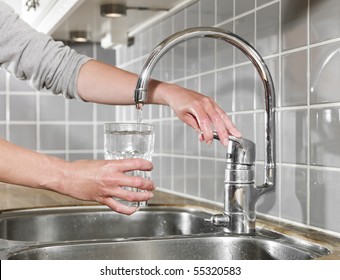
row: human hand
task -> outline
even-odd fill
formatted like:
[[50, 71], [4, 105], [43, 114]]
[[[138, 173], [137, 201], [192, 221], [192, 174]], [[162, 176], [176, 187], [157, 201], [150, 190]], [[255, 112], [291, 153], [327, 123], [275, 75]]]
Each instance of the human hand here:
[[[64, 177], [65, 179], [62, 184], [62, 188], [56, 191], [76, 198], [84, 200], [96, 201], [109, 207], [116, 212], [129, 215], [133, 214], [139, 208], [127, 206], [114, 199], [117, 198], [128, 201], [146, 201], [153, 197], [152, 191], [155, 189], [154, 183], [150, 180], [139, 177], [126, 175], [124, 173], [135, 170], [150, 171], [153, 167], [151, 162], [141, 159], [125, 159], [121, 160], [82, 160], [70, 162]], [[145, 190], [145, 192], [139, 192], [129, 191], [121, 187], [126, 186]]]
[[216, 131], [222, 144], [227, 147], [230, 134], [236, 137], [240, 137], [242, 136], [229, 117], [217, 104], [212, 98], [200, 94], [191, 90], [179, 87], [174, 88], [166, 96], [167, 103], [174, 111], [180, 120], [192, 127], [198, 132], [200, 141], [204, 141], [208, 144], [211, 144], [213, 140], [213, 131]]

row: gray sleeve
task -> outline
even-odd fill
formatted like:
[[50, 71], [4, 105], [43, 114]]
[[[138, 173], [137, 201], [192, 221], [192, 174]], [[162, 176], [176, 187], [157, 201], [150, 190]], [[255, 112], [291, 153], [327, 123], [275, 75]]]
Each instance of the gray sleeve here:
[[0, 65], [19, 79], [23, 80], [27, 80], [30, 86], [38, 90], [44, 88], [51, 91], [55, 94], [62, 94], [67, 98], [76, 98], [81, 99], [77, 93], [77, 79], [81, 66], [91, 58], [78, 54], [73, 50], [59, 42], [54, 41], [51, 37], [36, 31], [23, 21], [19, 17], [9, 6], [0, 0]]

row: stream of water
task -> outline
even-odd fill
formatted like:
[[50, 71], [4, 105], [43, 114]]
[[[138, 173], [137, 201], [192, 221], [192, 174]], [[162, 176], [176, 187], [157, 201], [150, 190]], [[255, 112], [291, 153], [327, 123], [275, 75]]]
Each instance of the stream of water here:
[[140, 103], [136, 109], [136, 116], [137, 124], [143, 123], [142, 122], [143, 118], [142, 117], [142, 106]]

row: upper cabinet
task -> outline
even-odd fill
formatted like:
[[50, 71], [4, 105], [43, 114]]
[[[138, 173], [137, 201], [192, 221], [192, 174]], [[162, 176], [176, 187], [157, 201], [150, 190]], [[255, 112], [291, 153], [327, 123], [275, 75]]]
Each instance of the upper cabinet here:
[[[12, 6], [21, 17], [23, 19], [33, 27], [39, 31], [48, 34], [52, 34], [60, 26], [63, 21], [69, 17], [72, 13], [76, 11], [79, 6], [86, 0], [35, 0], [37, 1], [29, 0], [20, 0], [16, 1], [8, 0], [3, 0], [7, 3]], [[36, 4], [34, 9], [32, 4]]]
[[[100, 43], [105, 48], [109, 48], [123, 44], [127, 44], [129, 33], [133, 33], [161, 17], [180, 9], [184, 6], [197, 1], [198, 0], [95, 0], [35, 0], [40, 5], [36, 9], [32, 8], [27, 12], [27, 3], [34, 1], [32, 0], [21, 0], [15, 1], [9, 0], [5, 0], [8, 4], [12, 5], [24, 20], [39, 31], [51, 35], [54, 39], [66, 41], [70, 41], [75, 40], [74, 34], [82, 36], [79, 40], [83, 41], [87, 40]], [[123, 14], [123, 16], [112, 18], [102, 16], [104, 4], [107, 10], [118, 8]]]

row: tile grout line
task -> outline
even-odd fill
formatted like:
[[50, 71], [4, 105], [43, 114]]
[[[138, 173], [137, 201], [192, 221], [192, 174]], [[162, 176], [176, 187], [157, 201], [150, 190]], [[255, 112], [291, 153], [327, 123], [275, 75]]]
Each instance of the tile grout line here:
[[40, 92], [36, 92], [36, 127], [36, 148], [37, 152], [40, 152], [41, 148], [41, 133], [40, 120], [41, 118], [40, 113], [41, 115], [40, 106]]
[[308, 165], [307, 172], [307, 203], [306, 207], [307, 207], [306, 211], [307, 215], [306, 220], [306, 224], [309, 225], [311, 224], [311, 178], [310, 180], [311, 172], [311, 157], [310, 159], [311, 153], [311, 126], [310, 103], [310, 87], [311, 83], [310, 78], [311, 77], [310, 72], [310, 0], [308, 0], [307, 3], [307, 38], [307, 93], [307, 107], [308, 105], [307, 112], [307, 140], [308, 138], [307, 145], [307, 167]]
[[[93, 159], [98, 159], [98, 153], [96, 152], [98, 145], [97, 137], [98, 133], [97, 128], [97, 104], [95, 103], [93, 103], [92, 108], [93, 108], [92, 115], [93, 137], [93, 147], [94, 151], [92, 153]], [[95, 44], [93, 44], [93, 54], [96, 59], [97, 57], [97, 45]]]
[[10, 100], [9, 96], [10, 92], [9, 84], [10, 74], [8, 73], [6, 73], [5, 80], [6, 100], [5, 98], [6, 106], [6, 114], [5, 118], [6, 118], [5, 122], [6, 126], [6, 133], [5, 131], [6, 138], [9, 142], [10, 140]]
[[[279, 76], [278, 85], [279, 89], [276, 95], [276, 105], [274, 105], [276, 117], [277, 117], [277, 125], [275, 133], [276, 133], [276, 141], [275, 145], [278, 143], [276, 150], [277, 154], [276, 163], [282, 160], [282, 143], [281, 139], [282, 135], [281, 130], [282, 124], [282, 120], [280, 111], [277, 111], [275, 107], [281, 107], [282, 93], [282, 75], [283, 77], [282, 70], [282, 3], [283, 2], [279, 1], [279, 33], [278, 44], [279, 42], [278, 50], [279, 54], [278, 61], [278, 72]], [[279, 213], [279, 218], [282, 218], [282, 207], [283, 203], [282, 198], [282, 165], [277, 166], [276, 179], [276, 184], [277, 184], [276, 188], [278, 192], [279, 202], [278, 201]]]

